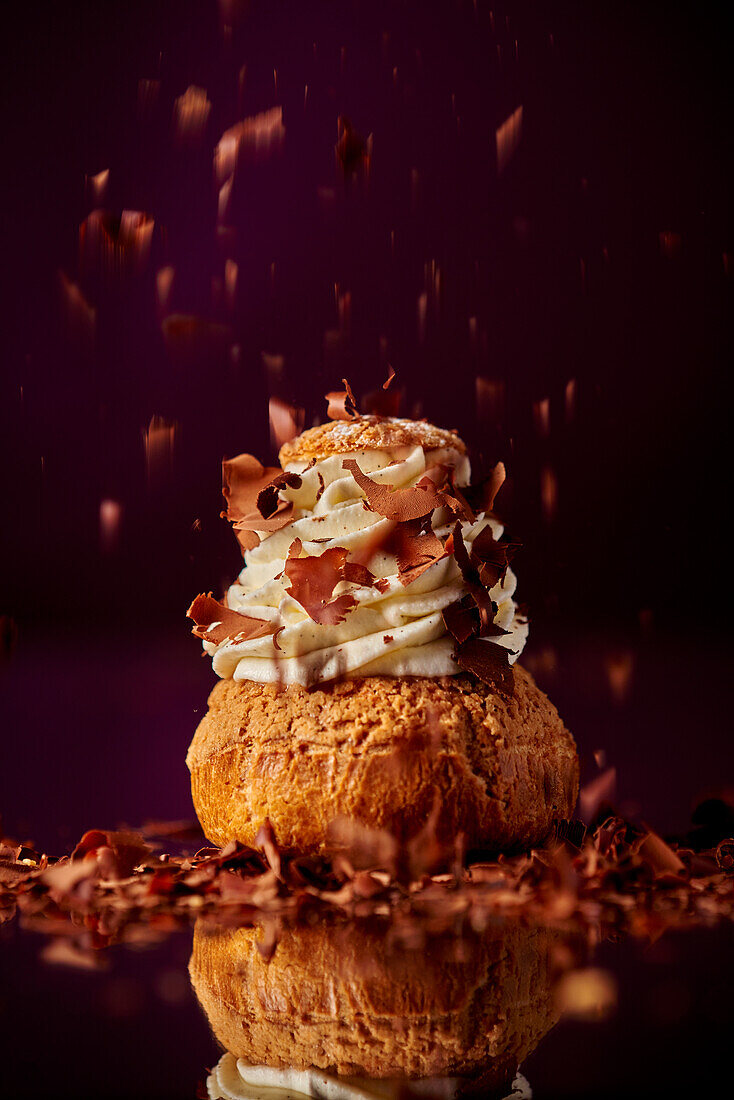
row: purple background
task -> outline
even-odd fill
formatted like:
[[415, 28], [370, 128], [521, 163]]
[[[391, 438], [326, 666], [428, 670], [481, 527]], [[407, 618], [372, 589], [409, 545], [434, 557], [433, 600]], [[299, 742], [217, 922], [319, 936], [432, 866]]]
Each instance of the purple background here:
[[[726, 539], [725, 444], [731, 409], [732, 153], [728, 95], [730, 25], [708, 13], [627, 4], [349, 3], [107, 3], [14, 6], [3, 34], [2, 370], [0, 398], [3, 508], [0, 613], [14, 617], [20, 635], [14, 658], [0, 669], [4, 738], [0, 803], [6, 828], [50, 846], [70, 843], [83, 828], [191, 813], [184, 753], [213, 677], [182, 617], [193, 594], [222, 587], [237, 569], [237, 546], [218, 515], [220, 458], [246, 449], [272, 461], [266, 402], [272, 393], [307, 408], [307, 422], [325, 413], [321, 395], [346, 373], [358, 395], [379, 386], [390, 361], [406, 394], [403, 408], [460, 430], [484, 464], [503, 457], [512, 476], [498, 503], [527, 546], [518, 562], [520, 589], [534, 620], [526, 661], [556, 700], [587, 760], [599, 746], [620, 769], [620, 798], [664, 830], [684, 826], [695, 797], [728, 781], [728, 555]], [[103, 207], [146, 211], [156, 220], [150, 260], [135, 276], [114, 280], [79, 259], [79, 225], [95, 205], [86, 177], [110, 169]], [[226, 242], [218, 241], [213, 149], [223, 131], [239, 119], [281, 104], [286, 134], [282, 152], [237, 170]], [[346, 181], [333, 157], [340, 113], [375, 140], [370, 175]], [[180, 146], [172, 124], [173, 102], [192, 83], [206, 89], [212, 108], [201, 142]], [[173, 350], [163, 338], [155, 275], [166, 264], [175, 270], [169, 311], [201, 318], [195, 340]], [[172, 460], [147, 469], [143, 432], [154, 414], [177, 424]], [[498, 177], [495, 130], [521, 104], [523, 137], [509, 167]], [[62, 270], [97, 312], [93, 339], [79, 333], [59, 285]], [[119, 539], [111, 549], [101, 545], [98, 509], [105, 498], [122, 505]], [[239, 265], [235, 301], [227, 306], [212, 288], [229, 256]], [[557, 482], [557, 510], [544, 513], [540, 486], [549, 469]], [[161, 81], [156, 102], [140, 112], [137, 92], [139, 79]], [[477, 375], [505, 398], [489, 408], [476, 403]], [[261, 353], [285, 356], [281, 377], [268, 377]], [[349, 325], [341, 325], [334, 284], [350, 296]], [[549, 399], [550, 431], [544, 435], [533, 406]], [[418, 298], [430, 291], [424, 339], [419, 335]], [[575, 413], [566, 415], [568, 381], [576, 382]], [[440, 270], [440, 291], [433, 297], [425, 276]]]

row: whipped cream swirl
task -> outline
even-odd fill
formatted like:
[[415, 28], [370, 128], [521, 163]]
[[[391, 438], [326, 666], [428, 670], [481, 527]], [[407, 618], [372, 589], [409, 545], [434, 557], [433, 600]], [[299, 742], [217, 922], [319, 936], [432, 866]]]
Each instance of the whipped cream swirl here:
[[[454, 640], [447, 632], [441, 612], [467, 591], [453, 554], [436, 561], [407, 585], [400, 580], [396, 557], [379, 546], [393, 527], [391, 521], [367, 509], [363, 492], [342, 462], [351, 457], [372, 480], [400, 489], [415, 486], [432, 466], [452, 466], [456, 485], [468, 485], [470, 470], [468, 458], [456, 449], [425, 450], [420, 446], [330, 456], [309, 466], [302, 462], [291, 463], [286, 469], [302, 476], [300, 487], [281, 490], [281, 496], [294, 503], [293, 521], [275, 533], [261, 535], [260, 545], [245, 552], [245, 566], [225, 597], [228, 607], [245, 615], [270, 622], [278, 633], [256, 638], [204, 643], [219, 677], [268, 683], [311, 685], [347, 675], [428, 676], [455, 675], [461, 671], [454, 658]], [[305, 555], [318, 555], [335, 546], [347, 549], [350, 559], [365, 561], [380, 587], [341, 582], [334, 588], [334, 597], [348, 591], [357, 604], [340, 623], [316, 623], [288, 591], [289, 583], [284, 571], [290, 547], [299, 538]], [[493, 622], [508, 632], [485, 643], [507, 647], [510, 661], [516, 660], [526, 641], [528, 627], [513, 598], [517, 581], [511, 568], [489, 594], [498, 608]], [[489, 525], [495, 538], [502, 536], [503, 525], [481, 512], [474, 523], [462, 522], [463, 537], [468, 550], [480, 531]], [[436, 535], [445, 540], [456, 520], [446, 509], [435, 509], [431, 521]]]

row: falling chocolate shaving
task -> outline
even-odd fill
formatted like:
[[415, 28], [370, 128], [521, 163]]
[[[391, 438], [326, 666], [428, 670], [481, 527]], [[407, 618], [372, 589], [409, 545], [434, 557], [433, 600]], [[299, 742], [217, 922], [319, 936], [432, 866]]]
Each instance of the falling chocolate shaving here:
[[504, 463], [498, 462], [488, 476], [476, 485], [466, 487], [463, 491], [465, 497], [475, 512], [491, 512], [494, 506], [495, 499], [506, 478], [506, 472]]
[[342, 464], [343, 468], [349, 470], [357, 484], [365, 494], [370, 510], [387, 518], [400, 522], [404, 522], [419, 519], [430, 514], [444, 503], [442, 495], [430, 477], [423, 477], [415, 486], [403, 489], [393, 490], [391, 485], [379, 484], [363, 473], [355, 459], [343, 459]]
[[284, 471], [275, 476], [272, 481], [259, 492], [256, 503], [258, 511], [264, 519], [269, 519], [274, 515], [281, 503], [278, 498], [279, 491], [287, 487], [297, 489], [301, 487], [302, 479], [299, 475], [288, 471]]
[[457, 662], [461, 668], [473, 674], [483, 681], [503, 694], [511, 696], [514, 692], [514, 674], [509, 662], [509, 651], [503, 646], [475, 637], [470, 637], [457, 645], [455, 654]]
[[346, 389], [342, 391], [331, 391], [325, 395], [328, 404], [327, 415], [331, 420], [348, 420], [355, 419], [359, 414], [355, 398], [347, 379], [341, 379]]
[[341, 115], [338, 119], [338, 140], [335, 146], [336, 159], [346, 178], [355, 173], [366, 162], [370, 162], [365, 141], [353, 127], [349, 119]]
[[226, 641], [243, 641], [263, 637], [274, 633], [274, 627], [271, 622], [247, 616], [227, 607], [210, 594], [197, 596], [187, 611], [187, 616], [195, 622], [191, 633], [203, 640], [219, 645]]
[[296, 437], [303, 429], [305, 418], [305, 409], [291, 405], [276, 396], [269, 399], [269, 415], [271, 435], [271, 440], [278, 449]]
[[396, 373], [393, 368], [389, 363], [388, 366], [388, 376], [386, 380], [382, 385], [382, 390], [388, 390], [393, 380], [396, 376]]
[[368, 586], [374, 578], [365, 566], [347, 561], [347, 550], [341, 547], [332, 547], [321, 554], [301, 557], [302, 545], [300, 538], [291, 544], [284, 570], [289, 582], [288, 591], [315, 622], [332, 625], [342, 621], [357, 604], [355, 597], [348, 592], [332, 599], [334, 589], [339, 582], [346, 581]]

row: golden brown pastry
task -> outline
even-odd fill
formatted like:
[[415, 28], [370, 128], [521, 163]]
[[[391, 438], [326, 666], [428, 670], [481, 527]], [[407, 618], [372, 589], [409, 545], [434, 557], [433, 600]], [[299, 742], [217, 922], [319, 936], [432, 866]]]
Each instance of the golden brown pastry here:
[[514, 921], [490, 926], [481, 936], [433, 939], [426, 951], [392, 945], [382, 930], [365, 922], [319, 923], [284, 929], [272, 958], [265, 962], [256, 945], [262, 934], [259, 929], [209, 929], [197, 923], [189, 969], [192, 985], [221, 1046], [248, 1065], [300, 1069], [315, 1067], [335, 1074], [385, 1078], [482, 1074], [487, 1089], [510, 1080], [520, 1064], [557, 1020], [552, 997], [551, 948], [558, 934]]
[[475, 677], [407, 678], [369, 677], [331, 683], [310, 691], [295, 685], [282, 692], [270, 685], [224, 680], [216, 684], [188, 754], [195, 808], [207, 837], [221, 845], [233, 837], [252, 846], [261, 823], [268, 817], [282, 847], [315, 852], [324, 846], [330, 822], [343, 815], [394, 833], [402, 841], [418, 832], [438, 802], [437, 836], [448, 845], [461, 832], [468, 848], [508, 849], [536, 844], [548, 834], [554, 821], [570, 817], [578, 789], [578, 764], [574, 743], [553, 706], [524, 668], [514, 665], [512, 696], [499, 695]]
[[314, 852], [328, 847], [330, 822], [345, 815], [408, 840], [436, 813], [439, 838], [450, 842], [461, 832], [468, 848], [511, 849], [540, 843], [557, 821], [571, 816], [578, 790], [578, 764], [574, 742], [551, 703], [517, 661], [527, 638], [528, 620], [514, 599], [516, 580], [510, 564], [517, 547], [492, 509], [505, 474], [501, 465], [479, 486], [471, 486], [466, 448], [456, 434], [418, 421], [354, 416], [312, 428], [280, 449], [281, 469], [267, 469], [247, 454], [223, 464], [226, 511], [244, 551], [245, 567], [222, 601], [199, 595], [188, 612], [220, 678], [188, 753], [195, 807], [207, 837], [220, 844], [232, 839], [250, 844], [268, 817], [281, 847]]

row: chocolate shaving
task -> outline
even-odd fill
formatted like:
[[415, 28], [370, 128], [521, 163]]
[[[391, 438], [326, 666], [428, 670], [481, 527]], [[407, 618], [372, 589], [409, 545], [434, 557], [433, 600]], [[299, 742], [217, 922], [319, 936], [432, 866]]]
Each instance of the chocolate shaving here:
[[283, 501], [267, 519], [258, 508], [258, 499], [262, 491], [270, 486], [283, 472], [277, 467], [265, 467], [252, 455], [242, 454], [230, 460], [225, 460], [222, 464], [223, 485], [221, 490], [228, 506], [222, 516], [231, 522], [239, 542], [244, 550], [252, 549], [260, 543], [258, 532], [270, 533], [280, 529], [290, 522], [293, 509], [292, 504]]
[[460, 643], [465, 642], [470, 636], [478, 634], [480, 625], [479, 616], [476, 606], [469, 595], [459, 600], [455, 601], [443, 610], [442, 616], [448, 632]]
[[479, 617], [479, 636], [490, 633], [497, 608], [491, 598], [488, 590], [482, 580], [479, 570], [467, 551], [463, 538], [461, 524], [457, 521], [453, 531], [446, 543], [446, 549], [449, 553], [453, 552], [456, 561], [470, 595], [476, 605]]
[[342, 391], [331, 391], [325, 395], [328, 404], [327, 415], [331, 420], [350, 420], [355, 418], [359, 415], [356, 400], [347, 379], [341, 379], [346, 389]]
[[495, 499], [506, 478], [506, 472], [504, 463], [498, 462], [488, 476], [476, 485], [470, 486], [463, 490], [465, 497], [475, 512], [491, 512], [494, 506]]
[[297, 436], [303, 429], [305, 417], [305, 409], [291, 405], [277, 397], [271, 397], [269, 403], [269, 414], [271, 438], [275, 446], [279, 448]]
[[194, 621], [193, 634], [203, 640], [219, 645], [228, 640], [240, 641], [263, 637], [274, 632], [274, 625], [267, 621], [247, 616], [227, 607], [222, 603], [214, 599], [210, 593], [197, 595], [187, 612], [187, 616]]
[[280, 473], [258, 493], [256, 504], [258, 510], [263, 518], [270, 519], [276, 512], [281, 503], [278, 498], [279, 491], [287, 487], [297, 489], [301, 487], [302, 479], [299, 475], [288, 471]]
[[505, 695], [512, 695], [514, 691], [514, 675], [509, 662], [509, 652], [505, 647], [477, 637], [470, 637], [457, 645], [455, 655], [457, 662], [461, 668], [473, 674], [486, 683]]
[[333, 590], [341, 580], [362, 585], [369, 585], [374, 577], [363, 565], [347, 561], [347, 550], [341, 547], [332, 547], [321, 554], [301, 557], [302, 544], [300, 539], [296, 539], [290, 548], [284, 571], [289, 581], [288, 591], [314, 621], [331, 625], [341, 622], [358, 603], [352, 594], [346, 592], [332, 600]]
[[365, 494], [370, 510], [387, 518], [400, 522], [404, 522], [419, 519], [432, 513], [434, 509], [442, 506], [444, 502], [442, 495], [431, 478], [425, 476], [415, 486], [403, 489], [393, 490], [391, 485], [379, 484], [363, 473], [355, 459], [343, 459], [342, 464], [343, 468], [349, 470], [357, 484]]
[[397, 560], [399, 581], [405, 586], [412, 582], [436, 562], [447, 556], [445, 548], [430, 526], [430, 521], [427, 516], [425, 519], [397, 523], [390, 533], [384, 544], [384, 549], [394, 554]]
[[388, 375], [386, 381], [382, 385], [382, 390], [388, 390], [392, 382], [396, 376], [396, 373], [393, 368], [389, 363], [388, 366]]

